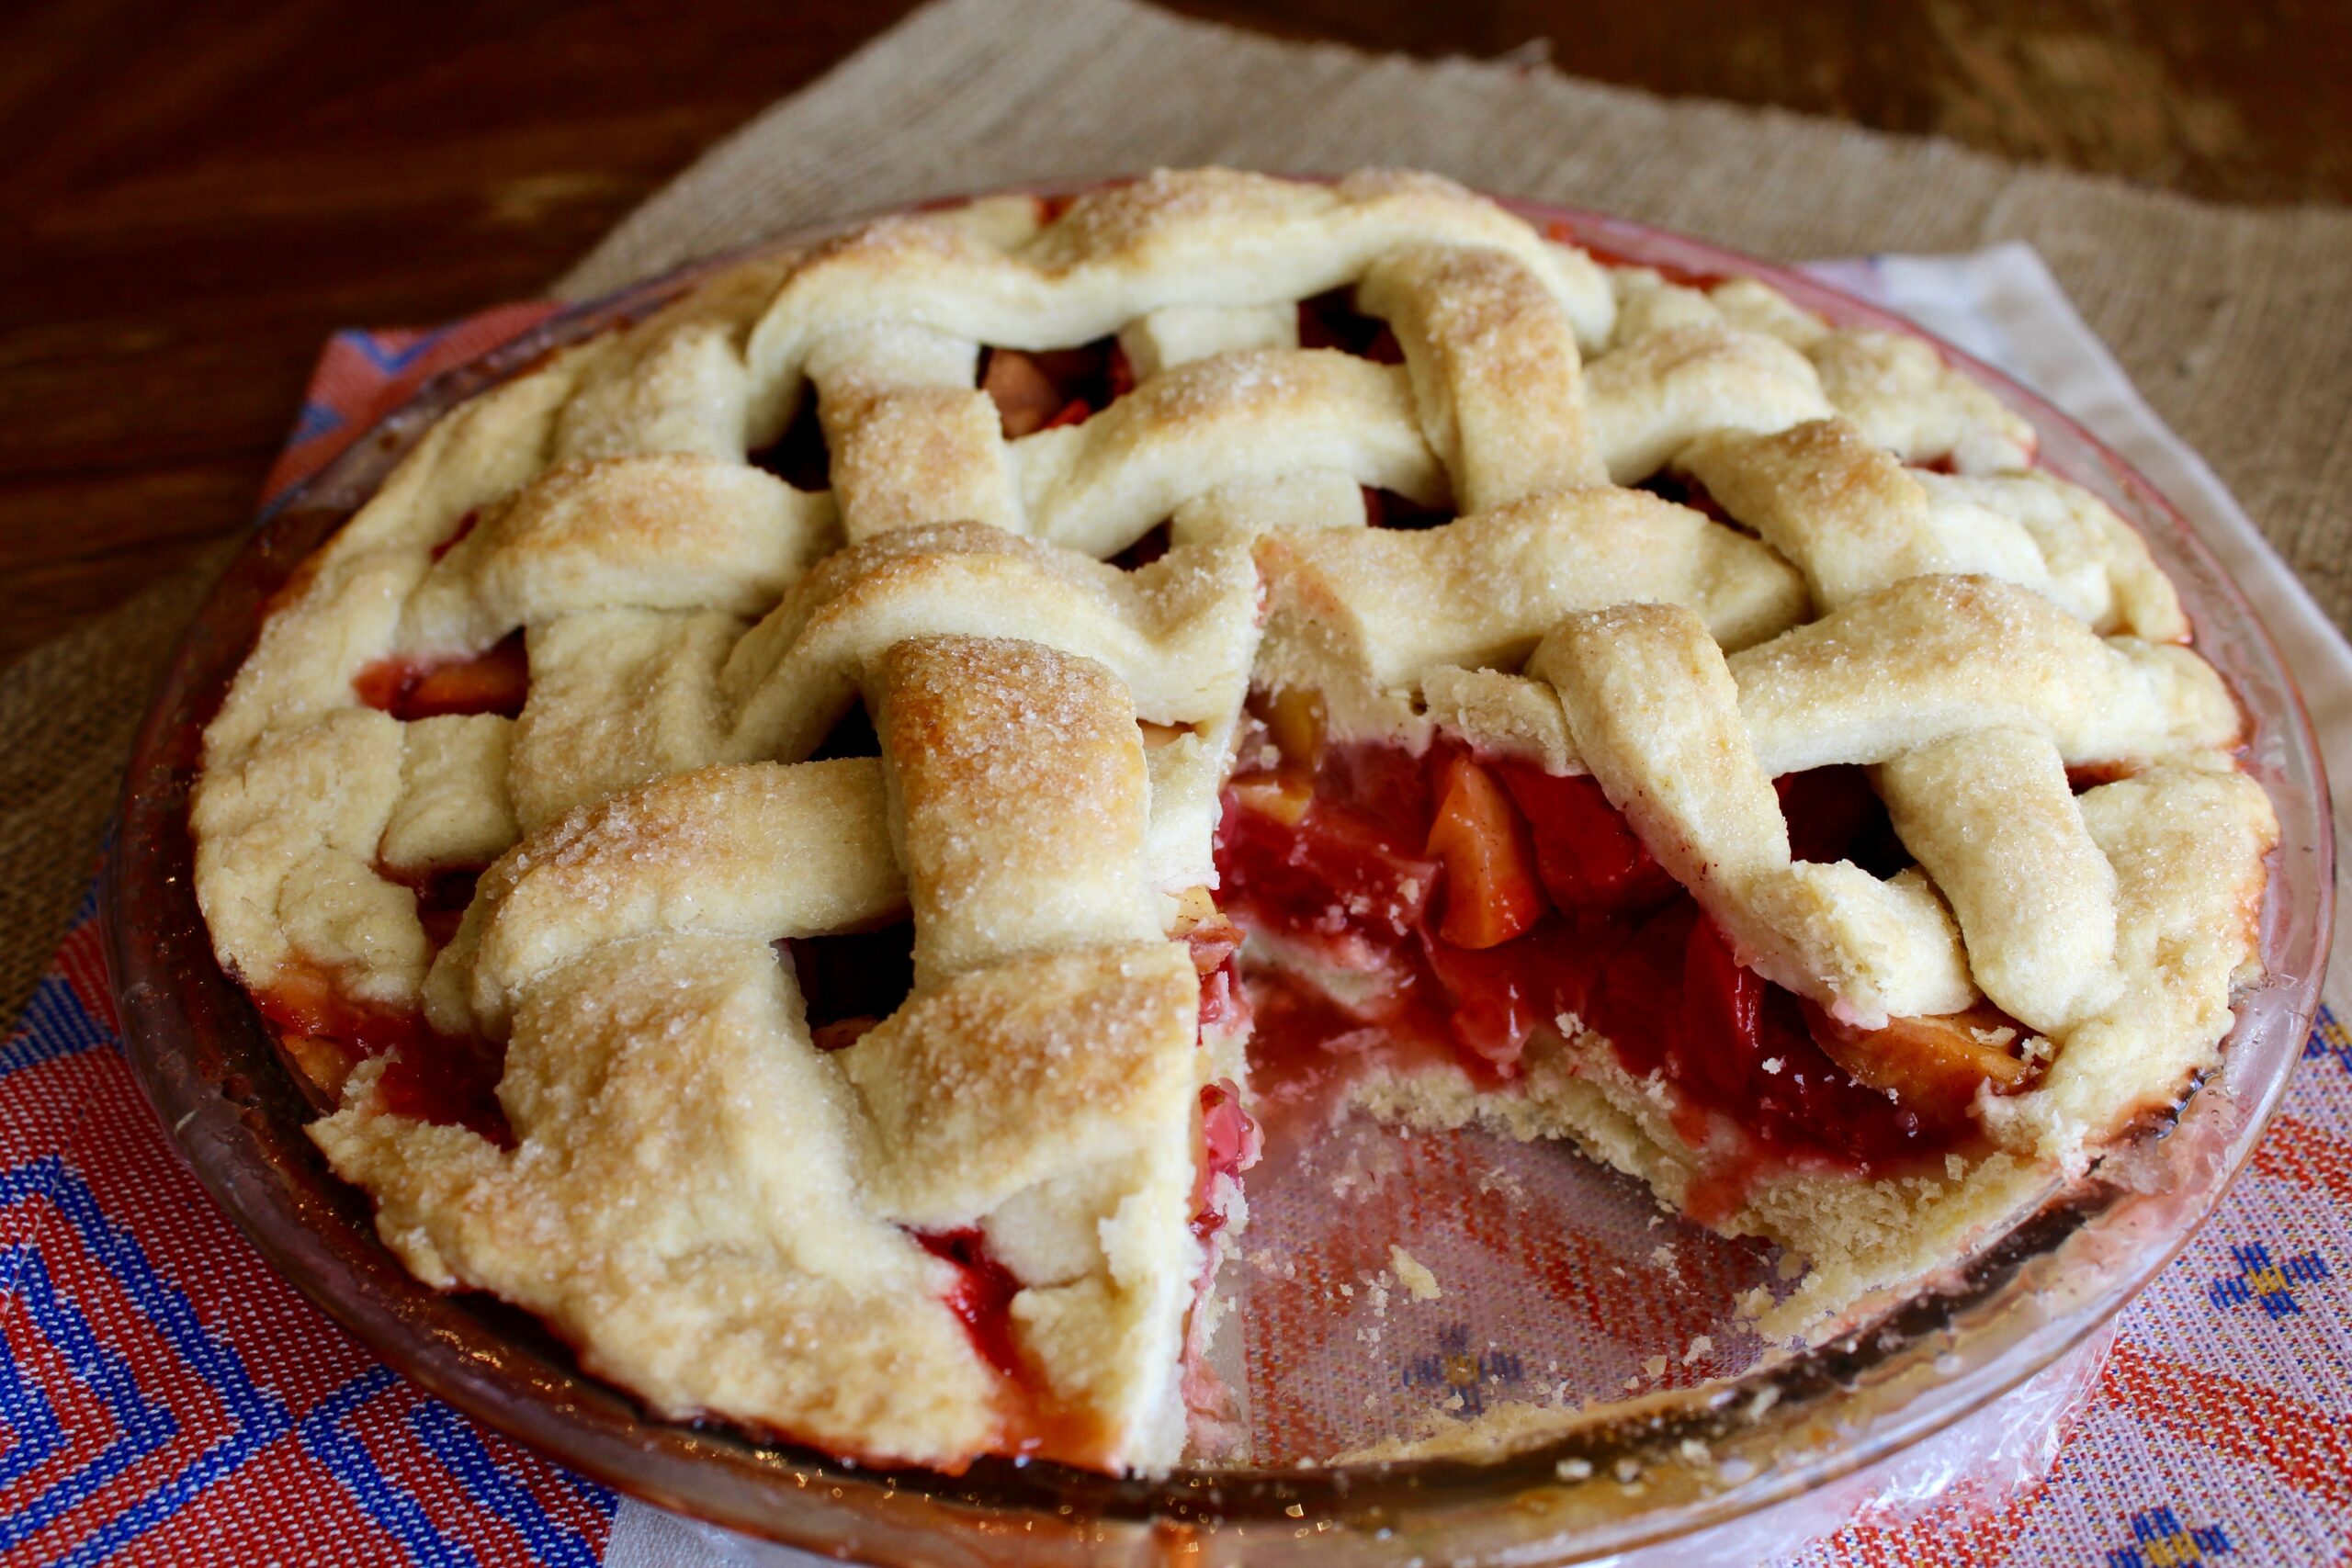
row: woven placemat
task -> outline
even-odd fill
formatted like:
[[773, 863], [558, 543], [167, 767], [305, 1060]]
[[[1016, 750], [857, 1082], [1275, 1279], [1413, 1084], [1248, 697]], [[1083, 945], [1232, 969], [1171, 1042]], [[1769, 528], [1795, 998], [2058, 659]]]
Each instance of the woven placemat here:
[[[581, 296], [785, 229], [952, 191], [1208, 161], [1289, 171], [1336, 171], [1373, 163], [1421, 165], [1495, 191], [1614, 210], [1780, 259], [1881, 250], [1953, 250], [2016, 237], [2034, 243], [2158, 411], [2211, 460], [2340, 626], [2352, 619], [2352, 541], [2335, 499], [2351, 484], [2352, 300], [2341, 258], [2352, 250], [2352, 213], [2340, 209], [2230, 209], [2048, 169], [2017, 167], [1936, 141], [1893, 137], [1781, 113], [1657, 98], [1575, 80], [1545, 68], [1373, 57], [1335, 46], [1287, 44], [1170, 16], [1127, 0], [943, 0], [886, 34], [808, 90], [782, 102], [711, 151], [622, 224], [555, 288]], [[19, 1008], [83, 889], [133, 722], [165, 654], [220, 558], [214, 556], [0, 673], [0, 721], [17, 740], [0, 767], [0, 1007]]]

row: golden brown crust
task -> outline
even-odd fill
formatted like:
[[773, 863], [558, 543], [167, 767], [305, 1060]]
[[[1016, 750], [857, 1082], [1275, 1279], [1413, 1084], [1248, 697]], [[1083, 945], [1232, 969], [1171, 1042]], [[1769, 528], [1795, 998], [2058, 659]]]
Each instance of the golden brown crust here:
[[1499, 253], [1472, 248], [1408, 245], [1388, 253], [1373, 267], [1358, 292], [1363, 309], [1389, 320], [1405, 349], [1422, 423], [1448, 472], [1458, 477], [1457, 502], [1464, 513], [1483, 513], [1537, 493], [1605, 482], [1607, 474], [1586, 424], [1586, 395], [1573, 323], [1560, 304], [1522, 264]]
[[1270, 607], [1256, 679], [1275, 690], [1299, 685], [1324, 693], [1336, 727], [1347, 733], [1385, 734], [1418, 746], [1412, 700], [1432, 671], [1469, 668], [1517, 669], [1563, 615], [1630, 601], [1661, 601], [1690, 605], [1712, 633], [1730, 647], [1746, 647], [1797, 622], [1804, 594], [1796, 574], [1766, 547], [1690, 511], [1641, 492], [1600, 487], [1555, 492], [1428, 530], [1334, 529], [1269, 536], [1258, 547]]
[[876, 728], [882, 739], [899, 862], [905, 867], [914, 908], [916, 981], [961, 973], [1019, 955], [1091, 942], [1153, 940], [1161, 934], [1159, 909], [1145, 874], [1147, 780], [1140, 733], [1126, 687], [1102, 666], [1057, 655], [1035, 644], [933, 635], [899, 642], [883, 655], [873, 682]]

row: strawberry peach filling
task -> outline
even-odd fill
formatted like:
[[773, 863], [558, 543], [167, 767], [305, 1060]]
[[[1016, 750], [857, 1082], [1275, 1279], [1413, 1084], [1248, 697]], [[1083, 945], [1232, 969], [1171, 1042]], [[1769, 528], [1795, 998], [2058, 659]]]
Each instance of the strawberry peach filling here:
[[1135, 376], [1125, 355], [1115, 341], [1108, 338], [1072, 349], [1035, 352], [996, 348], [987, 351], [980, 369], [979, 385], [997, 404], [1006, 439], [1017, 439], [1042, 430], [1080, 423], [1135, 386]]
[[[1901, 1019], [1876, 1032], [1849, 1029], [1738, 964], [1721, 931], [1661, 869], [1589, 777], [1557, 777], [1515, 761], [1483, 761], [1450, 741], [1418, 759], [1387, 745], [1331, 746], [1317, 757], [1238, 776], [1228, 784], [1217, 849], [1225, 905], [1246, 929], [1267, 935], [1286, 962], [1248, 966], [1257, 1015], [1254, 1058], [1294, 1075], [1318, 1054], [1400, 1063], [1447, 1057], [1488, 1087], [1513, 1081], [1537, 1030], [1586, 1028], [1608, 1039], [1625, 1071], [1662, 1079], [1675, 1095], [1678, 1126], [1698, 1146], [1717, 1120], [1737, 1130], [1753, 1157], [1873, 1168], [1948, 1151], [1976, 1134], [1971, 1109], [1981, 1085], [2007, 1090], [2025, 1079], [2021, 1030], [1986, 1006], [1949, 1019]], [[1778, 781], [1796, 854], [1814, 860], [1848, 859], [1884, 875], [1905, 861], [1866, 777], [1858, 769], [1824, 769]], [[1300, 960], [1322, 977], [1301, 980]]]
[[934, 1257], [952, 1266], [954, 1281], [945, 1297], [946, 1304], [962, 1323], [977, 1354], [998, 1373], [1001, 1396], [996, 1451], [1019, 1458], [1050, 1458], [1081, 1465], [1097, 1464], [1114, 1446], [1100, 1419], [1055, 1399], [1021, 1348], [1014, 1326], [1012, 1303], [1023, 1286], [990, 1251], [984, 1233], [976, 1227], [945, 1232], [914, 1233], [917, 1242]]
[[1220, 1078], [1204, 1087], [1200, 1096], [1202, 1145], [1193, 1200], [1193, 1226], [1196, 1235], [1206, 1242], [1229, 1222], [1219, 1186], [1220, 1179], [1234, 1179], [1257, 1161], [1262, 1149], [1262, 1135], [1255, 1121], [1243, 1107], [1239, 1089], [1228, 1079]]
[[523, 634], [517, 631], [478, 656], [435, 662], [401, 659], [384, 660], [365, 668], [353, 682], [361, 701], [404, 722], [448, 715], [493, 714], [512, 718], [521, 713], [528, 690], [528, 664]]
[[274, 985], [254, 994], [254, 1002], [309, 1088], [331, 1104], [354, 1066], [364, 1058], [392, 1054], [378, 1089], [390, 1111], [422, 1121], [466, 1126], [501, 1146], [512, 1146], [513, 1136], [494, 1091], [502, 1067], [498, 1054], [480, 1042], [438, 1034], [415, 1010], [372, 1004], [347, 997], [327, 972], [306, 964], [283, 966]]

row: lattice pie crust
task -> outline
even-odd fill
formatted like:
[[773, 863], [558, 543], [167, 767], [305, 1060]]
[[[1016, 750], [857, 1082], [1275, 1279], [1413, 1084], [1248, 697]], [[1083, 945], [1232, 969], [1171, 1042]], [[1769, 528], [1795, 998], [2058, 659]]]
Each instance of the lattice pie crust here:
[[[1185, 1344], [1213, 1248], [1196, 1222], [1205, 1086], [1240, 1077], [1238, 1029], [1202, 1027], [1202, 976], [1179, 936], [1203, 919], [1225, 780], [1266, 750], [1248, 704], [1312, 693], [1325, 744], [1437, 745], [1591, 778], [1750, 970], [1864, 1033], [1990, 1004], [2030, 1034], [2029, 1083], [1976, 1097], [1977, 1141], [1928, 1168], [1885, 1176], [1796, 1164], [1757, 1171], [1717, 1226], [1774, 1237], [1812, 1259], [1804, 1313], [1934, 1267], [2181, 1095], [2229, 1029], [2231, 987], [2251, 978], [2272, 813], [2233, 759], [2242, 719], [2138, 537], [2095, 498], [2033, 468], [2030, 428], [1912, 337], [1827, 326], [1752, 279], [1691, 286], [1593, 258], [1433, 176], [1370, 172], [1325, 186], [1214, 170], [1151, 175], [1067, 205], [1006, 197], [874, 223], [818, 249], [723, 271], [650, 319], [571, 348], [448, 414], [286, 591], [213, 723], [194, 808], [198, 891], [222, 962], [261, 998], [331, 997], [351, 1017], [428, 1021], [389, 1053], [369, 1032], [316, 1142], [378, 1204], [382, 1236], [423, 1280], [515, 1301], [663, 1414], [720, 1416], [843, 1453], [954, 1467], [995, 1450], [1154, 1470], [1183, 1449]], [[1724, 1145], [1574, 1018], [1547, 1021], [1509, 1083], [1443, 1069], [1382, 1077], [1362, 1097], [1390, 1113], [1567, 1136], [1684, 1204]], [[912, 911], [913, 986], [896, 1012], [842, 1049], [818, 1049], [781, 942], [882, 926]], [[1793, 857], [1773, 778], [1864, 763], [1914, 865], [1891, 877]], [[1046, 353], [1114, 335], [1135, 386], [1088, 416], [1009, 439], [982, 348]], [[522, 709], [409, 718], [363, 699], [368, 671], [466, 661], [522, 631], [529, 675]], [[390, 1092], [391, 1063], [446, 1036], [503, 1049], [503, 1138], [416, 1112]], [[1403, 363], [1298, 345], [1299, 302], [1349, 287]], [[801, 491], [754, 463], [815, 398], [831, 488]], [[1005, 1292], [995, 1354], [974, 1329], [974, 1268], [936, 1238], [978, 1236]], [[437, 874], [489, 867], [437, 952], [415, 891]], [[862, 702], [880, 755], [807, 761]], [[1368, 526], [1367, 491], [1456, 517], [1417, 529]], [[1141, 566], [1111, 563], [1165, 524], [1166, 552]]]

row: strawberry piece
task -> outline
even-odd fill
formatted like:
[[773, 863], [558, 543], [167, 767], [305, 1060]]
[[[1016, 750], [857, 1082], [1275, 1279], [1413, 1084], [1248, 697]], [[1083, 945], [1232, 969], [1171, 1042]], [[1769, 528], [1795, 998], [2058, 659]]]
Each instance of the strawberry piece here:
[[1578, 956], [1593, 972], [1581, 1003], [1571, 998], [1568, 1004], [1590, 1026], [1611, 1041], [1622, 1062], [1639, 1077], [1664, 1070], [1683, 1030], [1682, 1016], [1688, 1007], [1686, 973], [1691, 927], [1700, 919], [1694, 902], [1675, 897], [1655, 910], [1611, 919], [1596, 929], [1577, 927], [1584, 942]]
[[392, 712], [419, 677], [413, 667], [400, 660], [382, 660], [366, 666], [353, 679], [354, 691], [362, 703], [379, 711]]
[[1243, 943], [1243, 931], [1219, 911], [1187, 926], [1181, 919], [1170, 936], [1184, 941], [1197, 974], [1205, 978], [1228, 964]]
[[1301, 301], [1297, 308], [1297, 328], [1300, 348], [1333, 350], [1386, 364], [1402, 363], [1401, 350], [1386, 321], [1356, 310], [1352, 288], [1343, 287]]
[[1651, 907], [1675, 895], [1679, 886], [1654, 858], [1590, 775], [1555, 776], [1524, 762], [1506, 761], [1495, 765], [1504, 785], [1532, 828], [1537, 875], [1553, 900], [1563, 911], [1620, 912]]
[[995, 1258], [980, 1227], [972, 1226], [943, 1232], [910, 1232], [915, 1241], [933, 1256], [953, 1266], [952, 1281], [944, 1294], [945, 1304], [962, 1322], [977, 1353], [1003, 1377], [1019, 1382], [1025, 1371], [1010, 1310], [1013, 1299], [1022, 1290], [1021, 1282]]
[[281, 1032], [321, 1037], [345, 1043], [370, 1055], [390, 1049], [413, 1045], [426, 1036], [420, 1015], [411, 1010], [352, 998], [344, 993], [328, 971], [300, 961], [282, 965], [267, 987], [252, 992], [258, 1011]]
[[984, 364], [979, 385], [996, 401], [1006, 437], [1012, 440], [1044, 430], [1080, 423], [1135, 385], [1133, 368], [1112, 338], [1069, 348], [1035, 351], [991, 348]]
[[421, 908], [419, 911], [420, 922], [424, 931], [430, 951], [436, 953], [453, 940], [462, 921], [463, 909], [436, 909]]
[[1242, 931], [1216, 907], [1205, 886], [1188, 890], [1170, 935], [1185, 942], [1201, 985], [1200, 1026], [1205, 1030], [1246, 1022], [1249, 1004], [1239, 978], [1238, 954], [1244, 940]]
[[1360, 486], [1368, 525], [1376, 528], [1415, 530], [1436, 526], [1454, 520], [1455, 513], [1448, 504], [1423, 504], [1396, 491]]
[[1295, 820], [1258, 807], [1270, 798], [1238, 782], [1228, 787], [1218, 837], [1217, 863], [1230, 891], [1228, 907], [1249, 925], [1262, 922], [1283, 937], [1311, 946], [1336, 967], [1360, 971], [1378, 967], [1413, 931], [1427, 909], [1441, 867], [1398, 848], [1377, 818], [1328, 798], [1311, 797]]
[[1886, 809], [1870, 784], [1866, 770], [1854, 766], [1830, 766], [1779, 776], [1773, 783], [1788, 829], [1793, 859], [1825, 863], [1849, 860], [1878, 875], [1890, 875], [1910, 862], [1894, 834]]
[[354, 691], [362, 702], [403, 721], [451, 714], [496, 714], [509, 718], [520, 714], [528, 694], [527, 655], [523, 634], [517, 631], [480, 656], [436, 665], [401, 659], [387, 659], [363, 668], [353, 679]]
[[435, 561], [439, 560], [466, 538], [472, 531], [480, 520], [480, 508], [472, 508], [463, 513], [450, 535], [433, 548], [430, 558]]
[[814, 1025], [810, 1030], [811, 1044], [820, 1052], [830, 1053], [852, 1046], [882, 1022], [881, 1019], [869, 1016], [859, 1016], [834, 1020]]
[[503, 1051], [481, 1041], [439, 1034], [415, 1010], [353, 998], [344, 994], [327, 972], [300, 963], [282, 966], [268, 987], [253, 993], [254, 1000], [303, 1074], [320, 1088], [361, 1059], [396, 1051], [376, 1090], [386, 1111], [436, 1124], [463, 1125], [502, 1146], [512, 1146], [513, 1137], [494, 1092], [503, 1070]]
[[1454, 755], [1442, 765], [1440, 803], [1427, 839], [1427, 853], [1445, 865], [1446, 904], [1437, 935], [1453, 945], [1473, 949], [1491, 948], [1524, 933], [1543, 915], [1546, 903], [1537, 881], [1534, 853], [1525, 824], [1504, 789], [1486, 769], [1465, 756]]
[[1201, 976], [1198, 1022], [1203, 1031], [1238, 1028], [1248, 1023], [1251, 1015], [1249, 996], [1241, 981], [1237, 961], [1229, 956], [1220, 966]]
[[1747, 1096], [1749, 1085], [1768, 1055], [1763, 1043], [1763, 1012], [1769, 983], [1736, 963], [1728, 943], [1713, 921], [1702, 916], [1692, 923], [1685, 950], [1681, 1035], [1674, 1056], [1679, 1078], [1702, 1084], [1723, 1102], [1736, 1104]]
[[1425, 934], [1424, 951], [1430, 968], [1449, 999], [1446, 1027], [1455, 1045], [1506, 1077], [1512, 1076], [1535, 1029], [1574, 1007], [1574, 953], [1577, 940], [1559, 920], [1539, 921], [1531, 931], [1511, 941], [1486, 949], [1464, 948]]
[[1082, 423], [1094, 411], [1084, 398], [1073, 398], [1064, 404], [1062, 408], [1040, 428], [1053, 429]]
[[1423, 759], [1391, 746], [1334, 745], [1327, 741], [1316, 769], [1316, 785], [1319, 799], [1341, 803], [1360, 813], [1388, 848], [1402, 855], [1418, 858], [1422, 852], [1436, 802], [1437, 774], [1446, 751], [1434, 750]]
[[1215, 1185], [1219, 1177], [1235, 1177], [1255, 1164], [1262, 1153], [1263, 1138], [1260, 1127], [1242, 1106], [1237, 1087], [1223, 1077], [1205, 1085], [1200, 1092], [1202, 1148], [1193, 1198], [1194, 1232], [1204, 1240], [1226, 1223], [1226, 1215], [1215, 1206]]
[[1989, 1007], [1947, 1018], [1895, 1020], [1880, 1031], [1855, 1030], [1836, 1023], [1821, 1010], [1737, 965], [1720, 930], [1702, 916], [1690, 930], [1682, 980], [1683, 1008], [1668, 1075], [1706, 1101], [1727, 1110], [1770, 1143], [1831, 1149], [1864, 1165], [1940, 1145], [1969, 1130], [1975, 1089], [1989, 1079], [1997, 1089], [2015, 1086], [2026, 1074], [2025, 1065], [2002, 1048], [2023, 1032]]
[[402, 1048], [388, 1066], [377, 1087], [380, 1101], [387, 1111], [437, 1124], [464, 1126], [499, 1146], [512, 1148], [515, 1140], [495, 1092], [503, 1072], [503, 1051], [483, 1043], [429, 1033], [415, 1045]]

